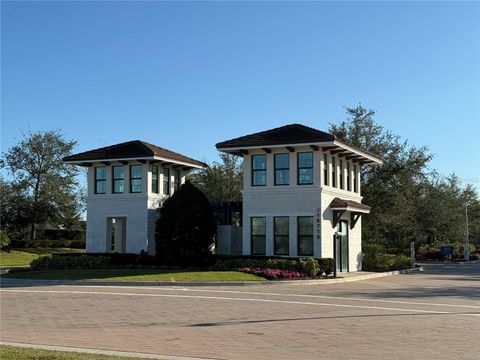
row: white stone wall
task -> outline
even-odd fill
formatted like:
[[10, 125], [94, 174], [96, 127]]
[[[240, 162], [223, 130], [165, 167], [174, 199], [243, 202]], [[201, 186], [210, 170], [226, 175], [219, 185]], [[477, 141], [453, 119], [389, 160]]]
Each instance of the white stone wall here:
[[[333, 212], [328, 208], [334, 197], [361, 202], [360, 189], [360, 166], [357, 164], [357, 173], [354, 177], [353, 168], [353, 163], [343, 158], [343, 169], [339, 168], [339, 160], [335, 155], [336, 175], [336, 181], [337, 187], [332, 187], [332, 155], [327, 152], [327, 163], [324, 163], [324, 153], [320, 151], [314, 151], [309, 147], [298, 147], [290, 154], [286, 148], [273, 148], [271, 153], [267, 154], [261, 149], [250, 151], [244, 158], [243, 220], [243, 255], [251, 255], [251, 217], [266, 217], [266, 256], [274, 255], [274, 239], [273, 218], [277, 216], [289, 216], [289, 256], [297, 256], [297, 216], [312, 216], [314, 221], [314, 257], [333, 257], [333, 236], [337, 230], [332, 227], [333, 219]], [[360, 259], [361, 253], [361, 218], [353, 229], [349, 229], [349, 271], [358, 271], [361, 267]], [[313, 185], [297, 185], [297, 156], [298, 152], [313, 152]], [[289, 153], [289, 186], [274, 186], [274, 153]], [[267, 158], [267, 186], [252, 186], [251, 161], [251, 156], [256, 154], [265, 154]], [[316, 218], [317, 208], [321, 217], [319, 231], [317, 233]], [[327, 187], [323, 179], [325, 166], [329, 178]], [[340, 189], [340, 174], [342, 170], [344, 181], [344, 189]], [[348, 221], [350, 226], [350, 214], [348, 211], [342, 218]], [[354, 178], [357, 182], [357, 193], [354, 192]], [[350, 177], [347, 173], [347, 163], [350, 163]], [[350, 191], [348, 191], [347, 182], [348, 177], [350, 181]]]
[[[112, 166], [117, 166], [122, 164], [114, 162], [107, 166], [106, 177], [106, 194], [95, 194], [95, 167], [106, 165], [98, 163], [88, 169], [87, 225], [86, 244], [86, 252], [110, 252], [107, 230], [107, 218], [126, 217], [126, 245], [125, 252], [130, 253], [138, 253], [144, 250], [151, 254], [155, 254], [155, 223], [158, 218], [158, 213], [157, 209], [168, 196], [163, 196], [163, 169], [159, 165], [159, 194], [151, 192], [151, 175], [152, 165], [132, 161], [125, 165], [124, 176], [124, 182], [125, 192], [121, 194], [112, 194]], [[130, 168], [131, 164], [142, 165], [142, 193], [129, 193], [130, 187]], [[170, 193], [173, 194], [174, 181], [174, 174], [171, 169]], [[181, 184], [185, 183], [185, 172], [180, 170]]]

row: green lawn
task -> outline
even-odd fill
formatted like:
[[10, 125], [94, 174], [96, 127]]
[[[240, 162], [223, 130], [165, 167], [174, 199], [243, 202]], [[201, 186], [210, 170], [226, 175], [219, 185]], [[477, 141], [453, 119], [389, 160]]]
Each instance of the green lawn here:
[[138, 360], [141, 358], [124, 357], [110, 356], [104, 355], [83, 353], [67, 352], [54, 351], [34, 349], [0, 345], [0, 359], [5, 360], [112, 360], [116, 359], [129, 360]]
[[28, 267], [31, 261], [40, 257], [41, 256], [47, 256], [51, 255], [55, 253], [81, 253], [86, 251], [81, 249], [59, 248], [26, 248], [22, 249], [13, 250], [9, 253], [0, 253], [0, 268], [27, 267]]
[[42, 271], [22, 272], [2, 275], [1, 277], [23, 279], [52, 280], [90, 280], [113, 281], [149, 281], [172, 282], [198, 282], [221, 281], [266, 281], [266, 279], [250, 274], [234, 271], [206, 271], [198, 270], [166, 269], [72, 269], [70, 270], [48, 270]]

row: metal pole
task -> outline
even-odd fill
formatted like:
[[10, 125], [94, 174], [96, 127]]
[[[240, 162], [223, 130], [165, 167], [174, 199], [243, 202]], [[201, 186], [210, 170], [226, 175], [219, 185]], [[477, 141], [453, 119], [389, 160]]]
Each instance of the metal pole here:
[[465, 235], [464, 254], [464, 261], [469, 261], [469, 241], [468, 222], [468, 206], [469, 205], [465, 204], [465, 208], [466, 224]]

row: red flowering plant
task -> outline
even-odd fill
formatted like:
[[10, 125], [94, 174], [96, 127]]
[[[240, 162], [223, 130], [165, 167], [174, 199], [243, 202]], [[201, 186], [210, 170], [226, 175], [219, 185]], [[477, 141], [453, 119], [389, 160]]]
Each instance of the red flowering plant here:
[[263, 277], [269, 280], [284, 279], [302, 278], [306, 278], [308, 276], [303, 272], [288, 270], [280, 269], [276, 269], [254, 268], [243, 267], [239, 269], [240, 272], [249, 273], [258, 276]]

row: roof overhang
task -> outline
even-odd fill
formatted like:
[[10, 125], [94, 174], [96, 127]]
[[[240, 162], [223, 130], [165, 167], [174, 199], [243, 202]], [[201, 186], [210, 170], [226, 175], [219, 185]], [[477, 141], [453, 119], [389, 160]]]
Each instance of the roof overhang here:
[[96, 163], [108, 163], [117, 162], [136, 161], [144, 163], [148, 161], [152, 163], [156, 163], [156, 162], [167, 165], [181, 166], [185, 168], [192, 169], [202, 169], [207, 167], [207, 165], [203, 166], [200, 165], [182, 161], [169, 159], [164, 157], [156, 156], [157, 155], [148, 157], [124, 158], [102, 159], [77, 160], [73, 161], [64, 161], [65, 163], [80, 166], [89, 167]]
[[349, 200], [345, 200], [337, 197], [333, 199], [330, 205], [333, 215], [332, 222], [332, 227], [336, 227], [341, 218], [346, 212], [350, 212], [350, 228], [353, 229], [358, 221], [360, 219], [361, 215], [370, 213], [370, 207], [364, 204], [355, 201]]
[[364, 164], [379, 165], [383, 164], [383, 160], [378, 156], [351, 145], [349, 145], [339, 140], [333, 140], [335, 141], [324, 142], [302, 143], [293, 143], [257, 146], [235, 147], [218, 147], [217, 149], [222, 152], [228, 153], [239, 156], [247, 155], [252, 150], [260, 150], [268, 152], [272, 149], [288, 148], [288, 151], [296, 147], [303, 147], [307, 146], [312, 148], [312, 151], [322, 150], [324, 152], [330, 152], [340, 158], [345, 158], [355, 163]]

